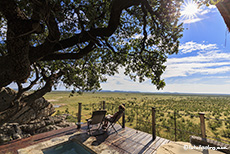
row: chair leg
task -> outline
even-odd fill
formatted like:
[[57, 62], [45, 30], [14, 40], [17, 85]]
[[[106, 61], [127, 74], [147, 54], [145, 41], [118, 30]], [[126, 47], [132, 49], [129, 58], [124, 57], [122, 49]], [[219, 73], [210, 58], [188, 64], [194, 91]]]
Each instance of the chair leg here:
[[101, 122], [97, 130], [99, 130], [102, 124], [102, 122]]
[[117, 133], [118, 133], [113, 124], [112, 127], [115, 131]]
[[118, 122], [120, 125], [121, 126], [123, 125], [118, 121]]
[[111, 124], [107, 127], [106, 132], [110, 126], [111, 127], [116, 131], [114, 132], [118, 133], [114, 126], [114, 123], [109, 123]]
[[107, 126], [106, 131], [110, 128], [108, 127], [111, 127], [112, 123], [111, 123]]
[[90, 127], [90, 123], [88, 121], [87, 123], [88, 131], [89, 135], [91, 135]]
[[88, 127], [88, 131], [87, 131], [90, 136], [91, 130], [90, 132], [90, 127]]

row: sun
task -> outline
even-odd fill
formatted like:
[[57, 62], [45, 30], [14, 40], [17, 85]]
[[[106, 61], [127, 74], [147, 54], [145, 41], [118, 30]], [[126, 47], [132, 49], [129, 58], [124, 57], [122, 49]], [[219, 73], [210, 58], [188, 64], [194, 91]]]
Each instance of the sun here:
[[189, 2], [185, 2], [183, 6], [182, 4], [181, 15], [182, 17], [188, 19], [193, 19], [197, 15], [199, 10], [198, 7], [197, 3], [196, 3], [193, 1], [187, 1]]

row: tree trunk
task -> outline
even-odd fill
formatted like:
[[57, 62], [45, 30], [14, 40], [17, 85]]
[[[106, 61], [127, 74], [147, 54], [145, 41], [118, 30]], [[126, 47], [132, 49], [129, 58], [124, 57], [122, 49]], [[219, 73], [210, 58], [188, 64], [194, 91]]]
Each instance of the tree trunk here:
[[[11, 105], [13, 104], [11, 103], [14, 99], [16, 95], [16, 91], [13, 90], [9, 88], [2, 88], [2, 90], [0, 92], [0, 107], [1, 105], [0, 112], [0, 125], [1, 125], [8, 122], [17, 123], [21, 124], [30, 122], [31, 120], [40, 119], [44, 117], [48, 117], [49, 116], [55, 112], [53, 105], [51, 104], [46, 100], [42, 97], [41, 97], [37, 99], [32, 102], [21, 102], [18, 104]], [[24, 95], [21, 97], [24, 98], [28, 96]], [[20, 107], [19, 105], [20, 103]]]

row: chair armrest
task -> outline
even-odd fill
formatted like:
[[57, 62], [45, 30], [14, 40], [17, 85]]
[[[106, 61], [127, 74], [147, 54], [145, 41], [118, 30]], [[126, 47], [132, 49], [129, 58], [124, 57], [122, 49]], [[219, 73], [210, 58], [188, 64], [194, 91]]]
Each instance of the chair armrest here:
[[92, 119], [86, 119], [87, 123], [88, 122], [92, 121]]

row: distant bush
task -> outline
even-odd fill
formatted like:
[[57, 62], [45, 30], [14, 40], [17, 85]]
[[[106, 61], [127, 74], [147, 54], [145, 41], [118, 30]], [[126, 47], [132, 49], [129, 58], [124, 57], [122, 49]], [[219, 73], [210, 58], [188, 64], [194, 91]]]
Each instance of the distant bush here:
[[68, 114], [69, 114], [69, 108], [66, 108], [65, 113]]
[[85, 110], [90, 110], [90, 108], [85, 106], [84, 109]]
[[70, 115], [67, 115], [66, 120], [69, 122], [77, 122], [77, 118]]
[[57, 115], [61, 115], [62, 114], [59, 109], [58, 111], [57, 109], [56, 114]]
[[223, 129], [222, 134], [221, 136], [226, 138], [230, 138], [230, 129], [226, 129], [228, 130], [224, 130]]
[[216, 129], [220, 127], [221, 127], [222, 123], [222, 121], [209, 121], [208, 124], [209, 127], [214, 131], [218, 130]]

